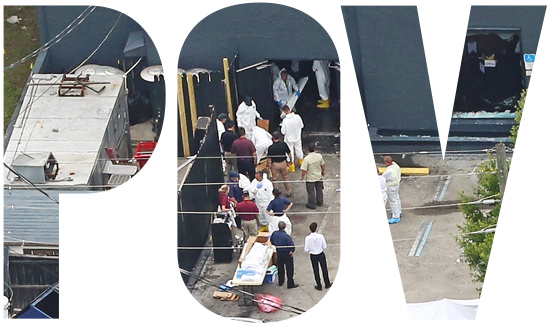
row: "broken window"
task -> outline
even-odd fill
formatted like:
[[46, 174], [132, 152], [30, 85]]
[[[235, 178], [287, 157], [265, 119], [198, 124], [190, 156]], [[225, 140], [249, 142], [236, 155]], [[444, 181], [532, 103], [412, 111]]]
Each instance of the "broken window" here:
[[453, 113], [477, 112], [481, 111], [497, 113], [504, 112], [509, 113], [515, 111], [515, 106], [520, 97], [521, 91], [524, 87], [524, 77], [521, 62], [521, 54], [520, 33], [519, 29], [497, 30], [476, 29], [468, 31], [465, 42], [454, 105]]

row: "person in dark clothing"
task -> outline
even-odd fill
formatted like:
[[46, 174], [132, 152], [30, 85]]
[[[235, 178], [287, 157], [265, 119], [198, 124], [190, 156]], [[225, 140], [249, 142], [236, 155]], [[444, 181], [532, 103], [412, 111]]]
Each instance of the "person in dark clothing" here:
[[277, 252], [277, 262], [279, 286], [283, 286], [285, 279], [285, 270], [286, 268], [287, 284], [287, 288], [290, 289], [298, 287], [299, 285], [294, 283], [294, 264], [293, 257], [295, 249], [295, 246], [290, 236], [284, 231], [286, 227], [286, 222], [280, 221], [278, 225], [279, 230], [272, 233], [270, 240], [273, 245], [275, 245]]
[[[271, 169], [272, 175], [272, 181], [277, 181], [281, 179], [285, 181], [284, 185], [286, 192], [286, 196], [290, 197], [292, 193], [292, 189], [290, 183], [288, 182], [290, 174], [288, 170], [286, 157], [291, 153], [289, 148], [287, 144], [280, 140], [281, 134], [277, 131], [275, 131], [272, 136], [273, 140], [273, 144], [268, 148], [267, 157], [267, 167]], [[277, 183], [274, 183], [274, 187], [277, 188]]]
[[244, 128], [240, 127], [238, 132], [239, 138], [234, 141], [231, 148], [231, 152], [236, 155], [237, 159], [237, 164], [238, 172], [248, 177], [252, 181], [255, 177], [257, 159], [256, 156], [256, 149], [254, 145], [251, 141], [246, 138], [246, 132]]
[[225, 168], [226, 173], [233, 170], [237, 170], [237, 159], [235, 155], [231, 151], [232, 145], [235, 140], [239, 138], [239, 137], [235, 131], [235, 122], [231, 120], [227, 120], [225, 124], [227, 130], [221, 134], [220, 143], [223, 150], [225, 162], [226, 162], [226, 170]]

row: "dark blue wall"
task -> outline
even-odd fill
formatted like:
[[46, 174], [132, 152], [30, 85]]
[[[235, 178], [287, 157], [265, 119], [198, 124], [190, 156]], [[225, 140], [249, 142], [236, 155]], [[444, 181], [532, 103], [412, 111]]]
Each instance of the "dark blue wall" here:
[[[415, 6], [343, 6], [342, 10], [366, 118], [371, 128], [393, 130], [394, 134], [437, 135], [437, 128], [417, 11]], [[511, 28], [521, 28], [521, 40], [522, 52], [536, 52], [546, 6], [472, 6], [468, 28], [488, 28], [492, 29]], [[462, 43], [465, 39], [455, 40]]]
[[215, 12], [205, 18], [191, 31], [182, 47], [179, 60], [179, 67], [186, 69], [199, 67], [215, 70], [222, 70], [222, 57], [233, 58], [235, 52], [239, 51], [240, 63], [241, 67], [268, 59], [299, 59], [304, 60], [323, 59], [338, 60], [338, 55], [331, 38], [321, 25], [315, 20], [306, 14], [293, 8], [281, 5], [265, 3], [253, 3], [231, 6]]
[[365, 115], [372, 128], [400, 130], [401, 134], [413, 129], [415, 134], [437, 134], [437, 128], [422, 40], [418, 16], [416, 7], [410, 6], [372, 7], [352, 7], [344, 6], [342, 9], [352, 52], [358, 81], [364, 102]]
[[519, 28], [521, 31], [521, 42], [522, 52], [536, 52], [545, 13], [545, 6], [473, 6], [471, 9], [468, 27], [471, 28]]
[[[48, 73], [55, 73], [68, 72], [77, 66], [92, 53], [105, 37], [119, 17], [120, 12], [102, 7], [97, 8], [76, 28], [58, 43], [50, 48], [41, 72]], [[117, 61], [124, 59], [123, 51], [129, 34], [134, 31], [139, 31], [143, 30], [139, 24], [129, 17], [123, 14], [113, 31], [107, 40], [87, 63], [119, 67]], [[37, 6], [41, 45], [48, 42], [64, 29], [88, 7], [85, 6]], [[145, 32], [147, 48], [147, 60], [146, 65], [153, 65], [160, 64], [160, 58], [153, 43]]]

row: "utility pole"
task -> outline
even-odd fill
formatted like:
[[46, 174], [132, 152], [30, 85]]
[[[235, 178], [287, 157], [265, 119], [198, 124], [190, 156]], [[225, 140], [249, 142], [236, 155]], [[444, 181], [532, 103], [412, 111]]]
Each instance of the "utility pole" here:
[[508, 165], [506, 155], [506, 151], [505, 147], [503, 143], [496, 144], [496, 166], [499, 179], [499, 185], [500, 189], [501, 199], [503, 198], [506, 184], [508, 175]]

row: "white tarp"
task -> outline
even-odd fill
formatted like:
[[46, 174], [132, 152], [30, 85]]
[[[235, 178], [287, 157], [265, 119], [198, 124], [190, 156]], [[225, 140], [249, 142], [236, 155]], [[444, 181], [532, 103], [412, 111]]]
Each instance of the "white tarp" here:
[[479, 302], [479, 299], [465, 300], [461, 300], [441, 299], [443, 300], [421, 303], [411, 303], [407, 304], [410, 319], [415, 320], [473, 320], [475, 319]]

